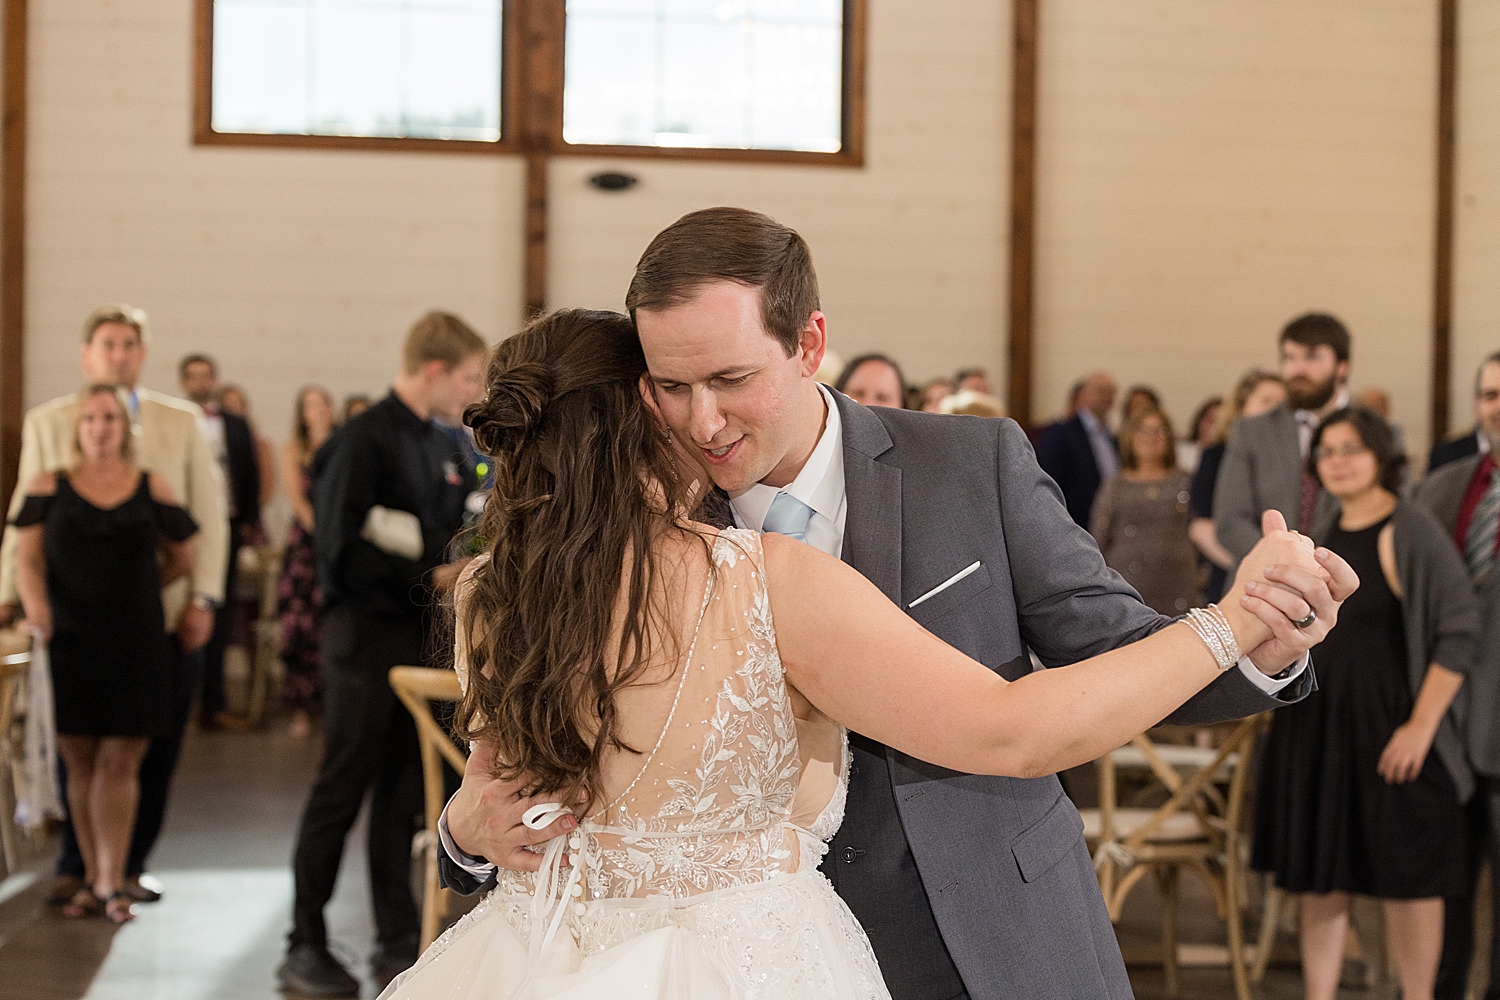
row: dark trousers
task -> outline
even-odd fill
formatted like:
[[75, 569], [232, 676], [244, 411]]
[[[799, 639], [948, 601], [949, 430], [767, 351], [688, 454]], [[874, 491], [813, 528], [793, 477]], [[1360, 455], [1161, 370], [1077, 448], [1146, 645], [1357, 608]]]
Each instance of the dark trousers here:
[[321, 630], [321, 656], [325, 689], [324, 747], [319, 773], [301, 818], [293, 860], [295, 900], [290, 944], [326, 945], [324, 909], [332, 895], [347, 838], [367, 791], [371, 793], [368, 846], [369, 874], [380, 947], [415, 952], [420, 920], [411, 887], [411, 850], [423, 803], [419, 750], [414, 722], [389, 686], [388, 670], [395, 665], [423, 665], [424, 628], [420, 620], [373, 617], [339, 605], [328, 612]]
[[1492, 933], [1490, 945], [1490, 978], [1488, 988], [1480, 995], [1486, 1000], [1500, 1000], [1500, 861], [1495, 846], [1500, 843], [1500, 779], [1478, 776], [1478, 786], [1466, 809], [1466, 834], [1468, 838], [1469, 873], [1466, 885], [1472, 888], [1470, 894], [1445, 900], [1443, 949], [1434, 994], [1437, 1000], [1463, 1000], [1473, 957], [1475, 929], [1473, 889], [1476, 885], [1481, 863], [1486, 855], [1491, 860], [1491, 901]]
[[229, 547], [223, 600], [216, 609], [213, 631], [204, 652], [203, 680], [201, 701], [204, 717], [209, 718], [225, 709], [224, 664], [227, 630], [230, 616], [242, 534], [240, 526], [232, 522], [229, 528]]
[[[175, 662], [172, 701], [171, 731], [165, 736], [153, 740], [140, 766], [139, 775], [140, 795], [126, 869], [126, 877], [134, 877], [144, 873], [149, 855], [159, 836], [167, 806], [170, 787], [177, 764], [203, 664], [202, 650], [184, 656], [174, 635], [168, 644]], [[85, 865], [69, 818], [63, 827], [62, 852], [56, 869], [59, 875], [85, 876]], [[59, 764], [60, 791], [64, 810], [67, 811], [66, 770]]]

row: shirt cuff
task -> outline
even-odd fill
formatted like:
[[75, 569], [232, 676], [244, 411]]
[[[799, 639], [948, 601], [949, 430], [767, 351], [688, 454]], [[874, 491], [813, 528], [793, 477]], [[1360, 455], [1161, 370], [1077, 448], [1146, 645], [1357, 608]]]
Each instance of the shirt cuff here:
[[458, 849], [450, 834], [446, 816], [448, 807], [446, 803], [438, 821], [438, 835], [443, 848], [450, 860], [460, 868], [482, 882], [486, 880], [490, 874], [496, 871], [497, 866], [484, 860], [471, 857]]
[[1238, 664], [1239, 668], [1249, 681], [1262, 692], [1268, 695], [1275, 695], [1298, 679], [1305, 671], [1310, 661], [1310, 653], [1305, 652], [1301, 658], [1289, 668], [1275, 677], [1268, 676], [1258, 669], [1248, 657], [1242, 657]]

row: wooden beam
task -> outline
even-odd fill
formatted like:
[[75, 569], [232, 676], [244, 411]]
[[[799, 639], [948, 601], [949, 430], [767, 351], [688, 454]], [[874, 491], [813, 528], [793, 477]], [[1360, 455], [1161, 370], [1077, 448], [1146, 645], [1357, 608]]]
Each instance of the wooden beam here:
[[1010, 263], [1008, 345], [1010, 415], [1025, 427], [1032, 422], [1033, 338], [1033, 299], [1035, 211], [1036, 103], [1039, 0], [1013, 0], [1013, 67], [1010, 200]]
[[539, 153], [526, 156], [526, 181], [524, 273], [526, 320], [530, 320], [544, 313], [547, 307], [548, 217], [548, 156]]
[[1453, 286], [1455, 195], [1457, 68], [1457, 0], [1439, 0], [1436, 208], [1432, 341], [1431, 437], [1434, 442], [1445, 439], [1450, 427], [1452, 345], [1451, 329]]
[[527, 320], [544, 312], [547, 304], [548, 216], [548, 158], [561, 144], [563, 108], [564, 42], [566, 27], [566, 0], [532, 0], [521, 8], [524, 68], [518, 127], [520, 143], [526, 155], [524, 277]]
[[0, 199], [0, 502], [8, 502], [16, 485], [25, 402], [24, 353], [24, 286], [28, 0], [3, 0], [3, 69], [0, 73]]

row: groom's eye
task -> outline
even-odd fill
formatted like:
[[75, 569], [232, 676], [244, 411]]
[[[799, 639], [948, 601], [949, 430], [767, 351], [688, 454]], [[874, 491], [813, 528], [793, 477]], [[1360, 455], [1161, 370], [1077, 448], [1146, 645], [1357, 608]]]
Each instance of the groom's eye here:
[[726, 386], [737, 386], [746, 382], [751, 376], [747, 374], [742, 376], [734, 377], [721, 377], [719, 380], [720, 384]]

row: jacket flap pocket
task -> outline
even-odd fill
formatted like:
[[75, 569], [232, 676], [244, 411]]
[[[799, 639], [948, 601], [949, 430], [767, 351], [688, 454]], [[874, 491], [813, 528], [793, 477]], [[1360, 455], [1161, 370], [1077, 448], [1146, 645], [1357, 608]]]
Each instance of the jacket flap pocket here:
[[1079, 844], [1084, 827], [1081, 817], [1069, 798], [1064, 794], [1060, 794], [1043, 818], [1013, 840], [1011, 848], [1023, 881], [1030, 883], [1043, 875]]
[[981, 561], [976, 568], [947, 584], [938, 584], [931, 590], [925, 592], [908, 605], [908, 614], [919, 623], [926, 624], [933, 621], [961, 605], [972, 597], [988, 588], [992, 581], [987, 568]]

